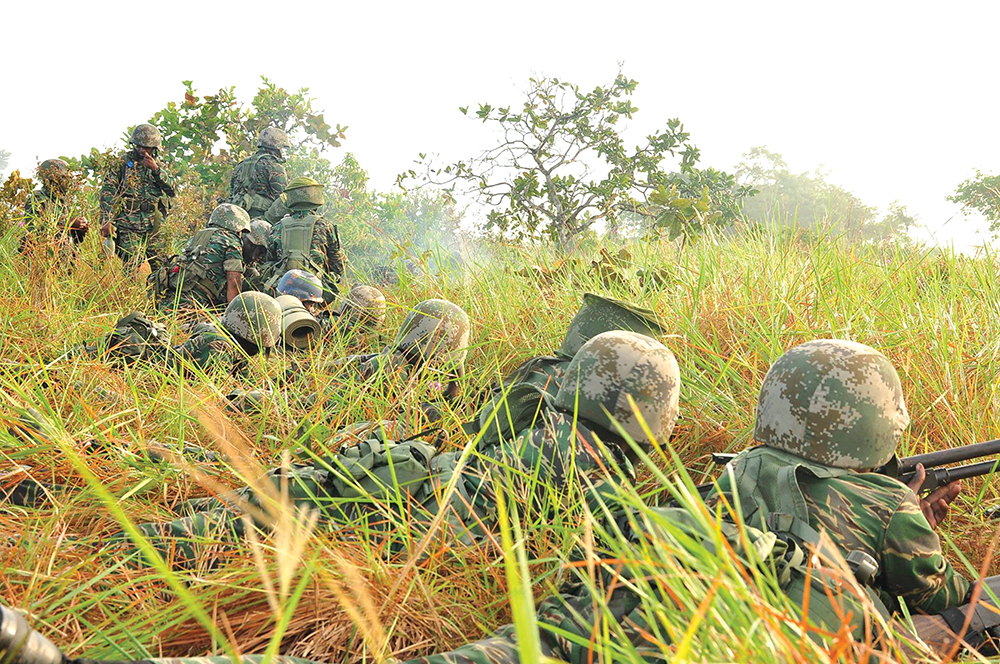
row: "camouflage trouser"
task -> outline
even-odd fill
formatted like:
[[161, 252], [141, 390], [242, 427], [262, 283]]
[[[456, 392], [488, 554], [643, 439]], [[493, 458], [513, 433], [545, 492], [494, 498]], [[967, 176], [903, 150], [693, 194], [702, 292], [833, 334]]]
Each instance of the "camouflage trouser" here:
[[[401, 443], [369, 441], [347, 448], [317, 464], [321, 466], [295, 465], [288, 469], [273, 469], [262, 479], [277, 491], [284, 482], [291, 503], [297, 507], [320, 511], [321, 522], [337, 527], [346, 536], [351, 536], [348, 531], [384, 534], [399, 538], [399, 546], [411, 535], [421, 533], [441, 509], [440, 492], [454, 474], [458, 455], [454, 453], [436, 454], [433, 447], [419, 439]], [[184, 506], [189, 515], [170, 522], [142, 524], [140, 529], [159, 551], [178, 566], [187, 566], [199, 560], [199, 550], [207, 551], [223, 542], [237, 541], [244, 535], [247, 519], [257, 528], [266, 528], [270, 520], [268, 504], [254, 488], [246, 487], [224, 496], [192, 500]], [[493, 502], [479, 490], [481, 484], [471, 472], [467, 482], [464, 474], [448, 504], [443, 530], [447, 538], [464, 542], [479, 540], [494, 520]]]
[[151, 270], [155, 272], [161, 265], [164, 249], [164, 239], [161, 233], [149, 229], [144, 230], [122, 227], [117, 227], [115, 234], [115, 253], [125, 264], [133, 269], [143, 262], [148, 260]]

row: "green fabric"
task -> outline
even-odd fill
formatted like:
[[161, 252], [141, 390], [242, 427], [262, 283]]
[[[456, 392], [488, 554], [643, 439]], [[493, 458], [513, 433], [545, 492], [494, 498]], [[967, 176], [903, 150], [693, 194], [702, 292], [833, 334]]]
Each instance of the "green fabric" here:
[[[845, 557], [850, 551], [859, 550], [875, 558], [880, 565], [874, 584], [891, 605], [893, 597], [899, 596], [914, 610], [935, 613], [960, 604], [968, 590], [968, 581], [955, 571], [943, 556], [939, 539], [921, 512], [917, 497], [910, 489], [895, 479], [874, 473], [860, 473], [813, 463], [792, 454], [761, 446], [740, 454], [732, 461], [733, 477], [738, 485], [754, 485], [753, 499], [761, 508], [757, 513], [745, 513], [749, 524], [760, 527], [766, 511], [803, 514], [812, 528], [827, 533]], [[727, 494], [733, 492], [729, 475], [725, 472], [719, 480], [720, 489]], [[789, 469], [793, 469], [798, 492], [790, 496], [787, 490]], [[740, 489], [740, 501], [746, 501], [747, 491]]]
[[265, 149], [259, 149], [256, 153], [236, 165], [231, 176], [229, 202], [245, 209], [252, 219], [262, 218], [274, 201], [282, 194], [288, 182], [285, 168], [273, 153]]
[[158, 229], [158, 225], [169, 209], [170, 201], [176, 194], [172, 181], [164, 166], [155, 173], [144, 166], [136, 152], [129, 151], [115, 159], [106, 173], [100, 195], [101, 218], [110, 220], [117, 231], [123, 229], [134, 232], [149, 233]]
[[[238, 233], [218, 227], [209, 227], [198, 231], [187, 243], [177, 259], [178, 271], [166, 278], [166, 289], [158, 298], [162, 309], [172, 309], [176, 306], [199, 305], [205, 307], [220, 307], [227, 304], [227, 273], [231, 272], [243, 274], [245, 270], [242, 249], [242, 241]], [[173, 268], [168, 266], [165, 270], [169, 273]]]
[[[267, 266], [261, 270], [270, 278], [279, 278], [290, 269], [290, 259], [307, 261], [306, 265], [294, 266], [317, 274], [327, 284], [333, 278], [342, 277], [344, 273], [345, 257], [332, 222], [309, 211], [298, 211], [284, 217], [273, 225], [268, 249]], [[286, 239], [299, 233], [291, 234], [285, 230], [286, 226], [296, 229], [311, 228], [311, 241], [302, 241], [300, 248], [283, 246]], [[307, 251], [308, 255], [299, 257], [299, 251]]]

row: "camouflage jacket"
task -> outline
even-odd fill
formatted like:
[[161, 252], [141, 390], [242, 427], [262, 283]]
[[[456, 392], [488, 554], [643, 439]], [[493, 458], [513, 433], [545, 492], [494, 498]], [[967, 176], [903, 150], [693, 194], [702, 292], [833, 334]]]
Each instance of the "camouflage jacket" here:
[[[968, 583], [944, 558], [939, 539], [923, 515], [917, 498], [913, 491], [895, 479], [877, 473], [863, 473], [824, 466], [776, 449], [760, 446], [742, 453], [730, 463], [732, 474], [725, 472], [718, 481], [723, 493], [732, 493], [734, 479], [748, 524], [758, 527], [767, 513], [803, 510], [812, 529], [827, 533], [845, 557], [852, 551], [859, 550], [875, 558], [880, 567], [872, 585], [881, 591], [883, 601], [892, 609], [895, 596], [905, 600], [911, 609], [933, 614], [961, 604], [968, 592]], [[789, 477], [789, 468], [794, 468], [795, 483], [787, 487], [780, 477]]]
[[237, 164], [231, 177], [228, 201], [245, 209], [252, 219], [262, 218], [274, 201], [284, 190], [287, 183], [286, 170], [273, 153], [265, 149], [259, 149], [257, 153]]
[[[316, 273], [322, 278], [326, 275], [344, 276], [346, 257], [338, 239], [332, 222], [324, 217], [318, 217], [313, 229], [309, 260], [313, 265], [301, 268]], [[269, 241], [267, 259], [268, 267], [263, 271], [270, 276], [281, 276], [286, 270], [287, 255], [282, 243], [282, 225], [295, 218], [302, 219], [314, 212], [296, 211], [286, 216], [273, 225]]]
[[175, 189], [165, 166], [154, 172], [148, 169], [140, 162], [138, 154], [134, 151], [128, 151], [114, 160], [106, 173], [100, 195], [101, 220], [111, 220], [115, 227], [133, 231], [148, 232], [156, 229], [169, 209], [170, 201], [175, 195]]
[[221, 363], [230, 362], [234, 363], [234, 370], [238, 369], [241, 364], [238, 359], [239, 353], [231, 337], [211, 323], [203, 322], [197, 324], [193, 329], [188, 339], [183, 343], [172, 348], [172, 365], [179, 367], [190, 365], [207, 371]]
[[245, 268], [243, 261], [242, 240], [236, 232], [218, 227], [208, 227], [197, 232], [187, 243], [177, 258], [179, 269], [168, 288], [165, 300], [171, 299], [171, 291], [183, 293], [184, 298], [208, 306], [218, 306], [225, 305], [227, 301], [227, 272], [244, 274]]

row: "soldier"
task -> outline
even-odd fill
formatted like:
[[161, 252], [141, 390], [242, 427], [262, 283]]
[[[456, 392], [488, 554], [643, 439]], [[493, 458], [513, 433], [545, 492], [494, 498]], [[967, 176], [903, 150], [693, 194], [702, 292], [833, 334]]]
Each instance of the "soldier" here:
[[183, 308], [215, 308], [230, 303], [241, 291], [243, 286], [244, 260], [246, 237], [250, 230], [250, 218], [242, 208], [225, 202], [212, 211], [206, 227], [195, 234], [187, 243], [173, 264], [164, 267], [149, 276], [154, 298], [159, 301], [159, 309], [167, 311]]
[[107, 357], [131, 361], [140, 360], [163, 361], [180, 368], [191, 366], [206, 370], [228, 360], [234, 373], [242, 372], [247, 358], [270, 351], [280, 337], [281, 323], [281, 310], [274, 298], [258, 292], [245, 292], [236, 296], [228, 305], [218, 325], [208, 322], [201, 322], [194, 326], [188, 339], [180, 345], [170, 347], [170, 337], [162, 324], [152, 322], [139, 312], [134, 312], [119, 320], [114, 331], [99, 343], [79, 347], [76, 351], [92, 357]]
[[275, 127], [267, 127], [259, 135], [257, 152], [236, 165], [231, 176], [230, 193], [227, 202], [243, 207], [250, 215], [251, 219], [262, 219], [270, 206], [283, 192], [287, 183], [287, 176], [283, 165], [291, 146], [288, 136], [282, 129]]
[[313, 316], [319, 316], [325, 303], [323, 297], [323, 284], [317, 276], [307, 271], [294, 269], [287, 272], [277, 281], [276, 290], [277, 295], [289, 295], [300, 300], [304, 308]]
[[300, 177], [293, 180], [285, 189], [286, 204], [292, 212], [274, 223], [269, 244], [268, 263], [263, 273], [275, 283], [289, 270], [296, 269], [308, 271], [321, 278], [326, 289], [336, 292], [336, 282], [344, 276], [345, 258], [335, 224], [316, 213], [324, 203], [322, 185], [312, 178]]
[[[389, 507], [416, 533], [424, 529], [443, 511], [446, 537], [467, 543], [483, 539], [496, 526], [497, 486], [508, 487], [511, 482], [527, 485], [542, 511], [553, 504], [549, 492], [565, 490], [570, 482], [578, 483], [595, 511], [621, 480], [634, 481], [635, 472], [626, 435], [641, 447], [651, 447], [653, 440], [668, 440], [677, 416], [680, 381], [678, 368], [672, 353], [657, 341], [634, 333], [615, 331], [596, 336], [581, 348], [568, 368], [569, 379], [539, 415], [535, 403], [514, 416], [519, 426], [507, 436], [480, 442], [480, 447], [462, 467], [463, 451], [438, 453], [433, 446], [415, 437], [398, 443], [387, 439], [382, 428], [358, 444], [338, 448], [338, 452], [317, 458], [314, 464], [273, 470], [265, 478], [276, 487], [287, 479], [290, 495], [300, 505], [320, 509], [324, 518], [336, 524], [357, 523], [363, 516], [382, 514]], [[167, 524], [146, 524], [140, 527], [163, 551], [176, 550], [176, 563], [187, 564], [198, 558], [191, 538], [243, 536], [245, 523], [233, 505], [247, 508], [259, 527], [265, 526], [266, 497], [247, 487], [225, 497], [192, 501], [188, 506], [195, 513]], [[456, 491], [442, 504], [443, 491], [457, 472]], [[628, 401], [630, 395], [643, 419], [639, 420]], [[516, 400], [510, 407], [516, 410], [521, 402]]]
[[261, 291], [266, 290], [260, 267], [267, 254], [268, 243], [272, 227], [269, 222], [259, 219], [251, 222], [249, 232], [244, 239], [243, 246], [243, 255], [244, 269], [243, 282], [245, 290]]
[[100, 196], [101, 220], [101, 232], [103, 236], [114, 235], [115, 251], [122, 261], [134, 268], [147, 259], [153, 272], [159, 268], [162, 240], [159, 233], [162, 222], [168, 212], [176, 189], [156, 159], [162, 146], [160, 131], [150, 124], [140, 124], [133, 130], [130, 140], [132, 149], [115, 159], [106, 174]]
[[42, 162], [36, 171], [42, 186], [30, 194], [25, 203], [25, 234], [21, 239], [20, 250], [24, 251], [30, 239], [54, 236], [57, 242], [70, 250], [70, 256], [75, 255], [75, 247], [83, 241], [89, 229], [89, 225], [73, 195], [77, 192], [78, 184], [74, 178], [67, 163], [61, 159], [49, 159]]
[[322, 322], [329, 327], [337, 329], [341, 334], [352, 335], [374, 332], [381, 328], [385, 321], [386, 313], [386, 302], [385, 297], [379, 289], [366, 285], [355, 285], [338, 306], [327, 315], [319, 317]]

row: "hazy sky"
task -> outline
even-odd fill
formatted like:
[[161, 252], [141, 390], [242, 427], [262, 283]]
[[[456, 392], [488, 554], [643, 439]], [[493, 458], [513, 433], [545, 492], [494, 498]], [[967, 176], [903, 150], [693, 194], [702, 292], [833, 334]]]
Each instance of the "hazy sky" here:
[[39, 159], [116, 144], [126, 126], [144, 121], [168, 101], [182, 99], [181, 80], [192, 79], [202, 94], [231, 84], [249, 102], [262, 73], [287, 89], [309, 86], [330, 122], [349, 126], [343, 150], [354, 151], [378, 188], [387, 188], [420, 152], [436, 152], [446, 159], [468, 156], [489, 145], [493, 135], [483, 126], [460, 115], [456, 108], [484, 101], [512, 103], [519, 99], [518, 89], [531, 74], [550, 74], [590, 87], [611, 80], [623, 61], [625, 73], [641, 82], [633, 102], [641, 109], [630, 129], [633, 144], [672, 117], [680, 118], [703, 153], [702, 164], [730, 169], [750, 146], [764, 145], [782, 154], [793, 170], [831, 169], [830, 179], [882, 209], [898, 198], [941, 240], [963, 246], [981, 241], [982, 222], [957, 217], [941, 227], [958, 210], [944, 198], [977, 167], [1000, 172], [996, 29], [1000, 21], [1000, 3], [799, 2], [433, 2], [396, 3], [242, 3], [188, 2], [154, 3], [82, 2], [8, 3], [3, 10], [4, 93], [0, 105], [0, 147], [13, 152], [11, 168], [31, 169]]

